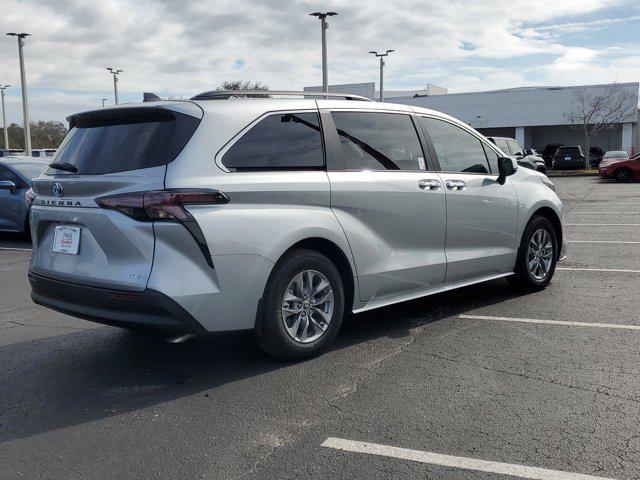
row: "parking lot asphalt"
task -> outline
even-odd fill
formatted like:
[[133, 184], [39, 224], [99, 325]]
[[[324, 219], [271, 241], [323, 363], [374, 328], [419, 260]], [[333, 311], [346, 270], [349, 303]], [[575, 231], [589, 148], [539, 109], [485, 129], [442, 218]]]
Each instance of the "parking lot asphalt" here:
[[640, 184], [604, 183], [594, 177], [553, 179], [567, 208], [566, 219], [570, 251], [546, 291], [525, 295], [512, 291], [505, 281], [496, 281], [348, 317], [334, 347], [320, 358], [293, 364], [278, 362], [261, 353], [247, 334], [198, 339], [182, 344], [167, 344], [159, 337], [100, 326], [52, 312], [31, 303], [26, 273], [29, 255], [28, 244], [12, 237], [0, 241], [0, 478], [96, 479], [107, 478], [291, 479], [295, 478], [484, 479], [531, 478], [587, 480], [595, 478], [640, 479], [640, 243], [640, 233]]

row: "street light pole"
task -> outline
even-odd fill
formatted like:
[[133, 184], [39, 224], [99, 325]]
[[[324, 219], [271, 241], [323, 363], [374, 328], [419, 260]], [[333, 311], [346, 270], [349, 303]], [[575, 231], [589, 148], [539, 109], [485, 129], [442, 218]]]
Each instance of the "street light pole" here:
[[7, 33], [7, 35], [17, 37], [19, 50], [19, 59], [21, 79], [22, 100], [23, 108], [23, 118], [24, 124], [23, 128], [24, 134], [24, 151], [25, 155], [30, 156], [31, 154], [31, 148], [30, 127], [28, 109], [28, 100], [26, 78], [24, 57], [23, 53], [24, 37], [31, 35], [27, 33]]
[[380, 59], [380, 85], [379, 98], [380, 102], [384, 102], [383, 89], [383, 74], [385, 63], [383, 57], [389, 56], [389, 53], [396, 51], [392, 49], [393, 50], [388, 50], [384, 53], [379, 53], [375, 51], [370, 51], [369, 53], [373, 54]]
[[6, 88], [10, 87], [10, 85], [3, 85], [5, 86], [0, 86], [0, 90], [2, 110], [2, 115], [4, 135], [4, 148], [9, 149], [8, 133], [6, 120], [5, 101], [5, 92]]
[[106, 98], [103, 98], [101, 99], [102, 103], [102, 108], [106, 107], [105, 106], [105, 101], [107, 100]]
[[113, 76], [115, 105], [119, 105], [118, 84], [118, 75], [125, 70], [115, 69], [111, 67], [107, 67], [106, 70], [108, 70]]
[[321, 21], [322, 54], [322, 84], [323, 92], [328, 92], [328, 77], [327, 54], [327, 46], [326, 31], [328, 27], [328, 24], [326, 20], [327, 16], [334, 16], [338, 14], [335, 12], [315, 12], [309, 15], [318, 17]]

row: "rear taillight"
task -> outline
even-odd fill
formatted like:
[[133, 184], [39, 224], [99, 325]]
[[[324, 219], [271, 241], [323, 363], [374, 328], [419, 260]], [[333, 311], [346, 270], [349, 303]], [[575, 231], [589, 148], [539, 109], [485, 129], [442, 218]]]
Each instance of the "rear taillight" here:
[[25, 203], [27, 211], [31, 208], [36, 197], [36, 195], [32, 188], [29, 188], [25, 193]]
[[187, 205], [202, 205], [225, 204], [229, 202], [228, 197], [222, 192], [214, 190], [176, 189], [174, 190], [164, 190], [141, 192], [136, 192], [100, 197], [95, 200], [99, 207], [116, 210], [139, 221], [169, 220], [186, 221], [194, 220], [183, 207]]
[[208, 264], [213, 268], [211, 256], [204, 236], [199, 226], [193, 217], [184, 207], [188, 205], [206, 205], [225, 204], [229, 202], [229, 198], [222, 192], [215, 190], [183, 189], [173, 189], [171, 190], [164, 190], [126, 193], [96, 198], [96, 202], [99, 207], [118, 211], [138, 221], [172, 221], [182, 223], [191, 234], [201, 250]]

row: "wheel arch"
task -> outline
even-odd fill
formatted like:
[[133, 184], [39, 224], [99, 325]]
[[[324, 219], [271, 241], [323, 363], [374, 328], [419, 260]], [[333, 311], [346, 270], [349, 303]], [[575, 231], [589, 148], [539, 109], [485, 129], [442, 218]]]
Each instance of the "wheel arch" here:
[[559, 257], [561, 249], [563, 236], [563, 228], [562, 223], [558, 214], [554, 209], [548, 206], [543, 206], [538, 208], [531, 214], [526, 223], [525, 226], [528, 225], [532, 218], [536, 216], [541, 216], [547, 218], [551, 223], [554, 229], [555, 235], [556, 233], [556, 238], [559, 243], [557, 250], [557, 254]]
[[[345, 293], [345, 304], [346, 310], [350, 312], [353, 308], [357, 285], [354, 270], [347, 254], [341, 247], [331, 240], [323, 237], [314, 236], [302, 239], [293, 244], [283, 251], [274, 265], [269, 276], [270, 277], [281, 258], [292, 250], [301, 249], [313, 250], [324, 255], [331, 260], [336, 267], [340, 275]], [[262, 297], [259, 303], [255, 326], [255, 330], [260, 336], [262, 333]], [[269, 281], [268, 279], [265, 288], [265, 292]]]

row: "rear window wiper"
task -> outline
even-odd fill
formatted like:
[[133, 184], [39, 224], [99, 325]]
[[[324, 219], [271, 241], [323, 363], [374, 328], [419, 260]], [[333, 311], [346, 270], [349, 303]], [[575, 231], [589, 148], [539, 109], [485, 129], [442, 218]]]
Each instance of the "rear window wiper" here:
[[73, 173], [77, 173], [78, 171], [77, 167], [70, 163], [51, 163], [48, 167], [52, 168]]

